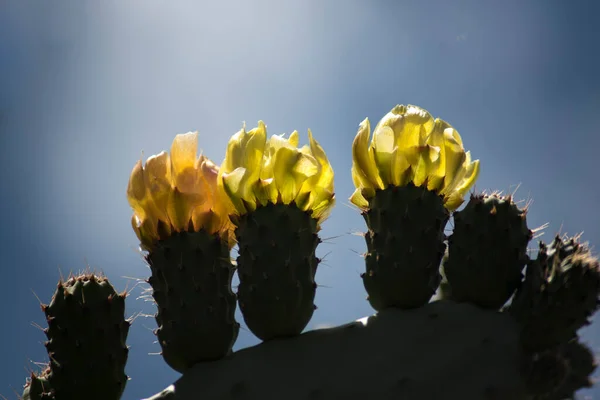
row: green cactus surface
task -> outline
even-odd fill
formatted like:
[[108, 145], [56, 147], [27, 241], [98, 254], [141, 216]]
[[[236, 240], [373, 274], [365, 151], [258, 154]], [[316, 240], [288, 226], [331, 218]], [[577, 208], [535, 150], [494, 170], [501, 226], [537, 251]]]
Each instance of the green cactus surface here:
[[449, 218], [449, 213], [445, 208], [441, 197], [423, 187], [415, 187], [412, 183], [402, 187], [391, 186], [383, 190], [378, 190], [370, 202], [368, 210], [362, 213], [368, 228], [364, 236], [367, 244], [367, 252], [365, 256], [366, 272], [361, 275], [371, 306], [378, 311], [389, 307], [408, 308], [419, 307], [427, 303], [435, 292], [440, 282], [439, 266], [445, 250], [444, 229]]
[[317, 220], [311, 217], [310, 213], [301, 210], [292, 203], [288, 205], [270, 203], [251, 212], [232, 219], [237, 228], [235, 232], [239, 248], [237, 264], [240, 283], [238, 293], [240, 309], [247, 326], [259, 339], [266, 340], [282, 337], [295, 336], [301, 333], [310, 320], [316, 307], [314, 301], [317, 285], [314, 278], [320, 261], [314, 253], [320, 241]]
[[448, 240], [448, 254], [445, 258], [442, 268], [449, 287], [452, 299], [461, 302], [470, 302], [485, 308], [498, 309], [504, 305], [519, 287], [523, 277], [522, 272], [528, 260], [527, 251], [528, 244], [532, 237], [532, 231], [527, 227], [526, 211], [519, 209], [510, 197], [502, 197], [495, 195], [472, 195], [469, 202], [463, 210], [454, 213], [454, 229]]
[[181, 372], [199, 362], [217, 360], [229, 354], [238, 336], [239, 325], [235, 320], [236, 297], [231, 288], [234, 267], [231, 262], [228, 243], [217, 235], [202, 230], [197, 232], [177, 232], [157, 242], [145, 258], [151, 269], [151, 277], [147, 280], [152, 289], [152, 294], [157, 306], [156, 322], [158, 326], [156, 333], [166, 363], [175, 370]]
[[522, 337], [524, 347], [529, 351], [535, 352], [565, 343], [575, 337], [578, 330], [589, 323], [589, 318], [598, 308], [600, 289], [600, 268], [597, 258], [592, 257], [589, 249], [574, 238], [562, 239], [557, 236], [549, 246], [541, 242], [537, 258], [529, 263], [523, 285], [517, 292], [509, 308], [510, 312], [519, 322], [523, 328]]
[[124, 391], [128, 377], [124, 374], [128, 355], [126, 340], [131, 323], [124, 318], [126, 293], [118, 294], [107, 279], [93, 274], [84, 274], [69, 278], [66, 282], [60, 281], [49, 305], [42, 305], [48, 325], [44, 331], [48, 339], [45, 343], [50, 360], [48, 368], [38, 377], [34, 376], [26, 386], [23, 397], [31, 400], [44, 399], [69, 400], [79, 399], [118, 400]]

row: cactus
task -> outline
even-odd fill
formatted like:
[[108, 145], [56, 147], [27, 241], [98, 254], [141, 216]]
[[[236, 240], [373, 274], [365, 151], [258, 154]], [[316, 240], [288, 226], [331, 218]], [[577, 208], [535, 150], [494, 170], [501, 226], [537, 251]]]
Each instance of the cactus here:
[[597, 366], [593, 355], [589, 348], [580, 342], [577, 337], [552, 349], [545, 350], [525, 359], [522, 371], [526, 379], [528, 393], [533, 400], [560, 400], [575, 398], [575, 392], [583, 388], [588, 388], [592, 386], [590, 378]]
[[597, 259], [591, 255], [590, 250], [575, 238], [560, 239], [557, 235], [548, 247], [542, 242], [536, 259], [529, 263], [523, 285], [517, 292], [509, 308], [509, 312], [520, 322], [523, 328], [522, 337], [524, 347], [528, 350], [534, 352], [557, 346], [570, 340], [576, 336], [578, 330], [589, 323], [589, 317], [598, 309], [600, 288], [600, 267]]
[[367, 252], [365, 256], [366, 272], [361, 275], [366, 290], [369, 295], [368, 299], [373, 309], [380, 310], [393, 306], [412, 308], [421, 306], [430, 300], [440, 282], [439, 265], [445, 249], [444, 238], [444, 231], [449, 215], [440, 197], [421, 187], [416, 187], [411, 183], [403, 187], [392, 186], [386, 189], [377, 191], [369, 203], [368, 209], [361, 212], [369, 229], [364, 235], [367, 243]]
[[227, 214], [217, 196], [216, 183], [218, 167], [203, 155], [196, 159], [197, 133], [188, 133], [175, 136], [170, 155], [164, 152], [147, 160], [145, 168], [139, 160], [132, 172], [127, 192], [129, 201], [134, 210], [133, 227], [146, 253], [145, 258], [151, 270], [151, 276], [147, 281], [152, 289], [152, 295], [157, 305], [156, 319], [158, 326], [156, 333], [166, 363], [176, 371], [182, 372], [199, 362], [219, 359], [230, 353], [239, 332], [239, 326], [234, 317], [236, 298], [231, 289], [234, 268], [230, 260], [229, 251], [233, 243], [233, 235]]
[[498, 309], [504, 305], [520, 285], [523, 276], [522, 271], [528, 261], [527, 248], [533, 233], [527, 226], [525, 210], [519, 209], [510, 196], [502, 198], [496, 194], [488, 195], [473, 195], [464, 209], [454, 213], [454, 230], [448, 241], [448, 257], [444, 260], [443, 269], [449, 285], [452, 299], [461, 302], [467, 301], [485, 308]]
[[314, 279], [319, 261], [314, 253], [320, 241], [318, 234], [321, 224], [334, 203], [333, 182], [333, 171], [323, 150], [309, 131], [310, 146], [298, 149], [298, 134], [295, 130], [288, 139], [276, 135], [267, 140], [266, 126], [261, 120], [258, 127], [248, 132], [244, 128], [231, 138], [221, 172], [220, 186], [229, 198], [236, 212], [231, 218], [236, 228], [235, 233], [239, 248], [237, 263], [240, 282], [238, 295], [241, 313], [249, 329], [262, 340], [293, 336], [300, 334], [312, 317], [317, 284]]
[[445, 252], [444, 229], [449, 218], [449, 212], [462, 204], [462, 196], [474, 183], [478, 175], [479, 161], [471, 162], [470, 153], [464, 151], [460, 135], [445, 121], [433, 118], [426, 110], [415, 106], [397, 105], [379, 121], [374, 130], [372, 142], [369, 147], [370, 126], [368, 118], [362, 122], [353, 144], [353, 156], [352, 175], [356, 190], [350, 199], [353, 204], [360, 208], [367, 224], [368, 231], [365, 235], [368, 250], [365, 256], [366, 272], [361, 276], [371, 305], [376, 311], [389, 307], [412, 308], [419, 307], [428, 302], [440, 284], [439, 264]]
[[[597, 258], [576, 238], [555, 238], [549, 246], [542, 243], [535, 259], [528, 258], [526, 250], [533, 233], [527, 226], [526, 211], [519, 209], [509, 196], [472, 195], [464, 210], [456, 211], [477, 178], [480, 166], [464, 149], [460, 135], [450, 125], [418, 107], [398, 105], [376, 125], [371, 144], [368, 118], [361, 123], [353, 144], [352, 178], [357, 189], [349, 200], [360, 209], [367, 225], [364, 286], [376, 314], [339, 327], [302, 332], [313, 315], [320, 227], [334, 206], [333, 170], [322, 148], [309, 133], [309, 145], [298, 149], [298, 133], [267, 138], [264, 122], [248, 133], [244, 128], [230, 138], [222, 165], [218, 167], [204, 156], [196, 158], [197, 134], [176, 135], [169, 155], [166, 151], [134, 165], [126, 194], [133, 211], [132, 225], [151, 271], [148, 283], [157, 307], [157, 334], [165, 362], [184, 376], [152, 399], [234, 398], [238, 399], [375, 398], [431, 399], [444, 398], [489, 398], [541, 400], [572, 398], [577, 390], [589, 386], [597, 362], [577, 334], [599, 307], [600, 267]], [[22, 394], [26, 400], [119, 399], [125, 386], [126, 337], [130, 323], [124, 317], [125, 294], [117, 294], [105, 278], [87, 273], [60, 283], [51, 303], [45, 307], [50, 362], [40, 374], [32, 374]], [[246, 325], [263, 343], [232, 353], [240, 325], [233, 319], [237, 300]], [[240, 281], [237, 297], [230, 286], [236, 266]], [[453, 233], [447, 238], [444, 230], [452, 212], [454, 217]], [[239, 252], [235, 266], [229, 253], [237, 242]], [[442, 300], [429, 301], [439, 284]]]
[[38, 376], [33, 375], [24, 390], [23, 398], [32, 400], [51, 399], [61, 400], [85, 398], [89, 399], [118, 400], [123, 392], [128, 378], [124, 371], [128, 355], [126, 339], [131, 323], [124, 318], [126, 293], [118, 294], [107, 279], [90, 273], [70, 277], [66, 282], [60, 281], [49, 305], [41, 305], [49, 325], [44, 331], [48, 339], [45, 344], [50, 360], [48, 367]]

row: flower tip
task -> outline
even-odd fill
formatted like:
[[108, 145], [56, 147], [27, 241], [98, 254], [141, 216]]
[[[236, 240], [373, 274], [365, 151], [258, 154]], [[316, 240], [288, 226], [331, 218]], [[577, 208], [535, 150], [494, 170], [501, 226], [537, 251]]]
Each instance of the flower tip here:
[[[397, 104], [397, 105], [393, 107], [391, 111], [390, 111], [392, 114], [399, 115], [405, 114], [407, 110], [407, 106], [401, 104]], [[414, 107], [410, 105], [409, 105], [408, 107]]]

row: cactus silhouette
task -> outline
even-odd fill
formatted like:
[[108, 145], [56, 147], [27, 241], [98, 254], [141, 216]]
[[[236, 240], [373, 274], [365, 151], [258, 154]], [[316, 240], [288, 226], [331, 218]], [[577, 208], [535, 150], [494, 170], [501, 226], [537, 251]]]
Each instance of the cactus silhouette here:
[[[380, 120], [371, 134], [369, 119], [361, 122], [352, 147], [352, 177], [356, 189], [350, 199], [366, 220], [363, 282], [369, 303], [377, 313], [345, 325], [302, 333], [313, 316], [320, 228], [335, 205], [334, 172], [324, 151], [309, 130], [309, 145], [298, 148], [299, 134], [268, 137], [264, 122], [247, 132], [245, 127], [231, 137], [220, 167], [204, 156], [196, 157], [197, 133], [176, 135], [170, 153], [162, 152], [134, 165], [126, 195], [133, 210], [132, 225], [150, 267], [149, 290], [156, 304], [157, 337], [166, 364], [184, 375], [175, 383], [150, 399], [392, 399], [564, 399], [593, 384], [590, 378], [596, 367], [593, 353], [577, 336], [599, 307], [600, 269], [598, 260], [578, 237], [556, 236], [550, 244], [541, 243], [534, 258], [527, 252], [534, 232], [527, 224], [527, 209], [520, 209], [509, 195], [477, 193], [459, 210], [478, 177], [480, 165], [464, 148], [461, 136], [451, 125], [419, 107], [397, 105]], [[50, 304], [41, 306], [48, 322], [46, 346], [50, 361], [45, 370], [28, 378], [23, 393], [24, 400], [120, 399], [126, 384], [127, 336], [130, 323], [124, 316], [125, 293], [118, 294], [105, 277], [86, 272], [59, 283]], [[249, 328], [263, 343], [232, 353], [240, 326], [234, 315], [237, 304]], [[230, 285], [236, 270], [241, 281], [236, 294]], [[236, 243], [239, 255], [234, 262], [229, 252]], [[452, 217], [452, 234], [444, 234]]]

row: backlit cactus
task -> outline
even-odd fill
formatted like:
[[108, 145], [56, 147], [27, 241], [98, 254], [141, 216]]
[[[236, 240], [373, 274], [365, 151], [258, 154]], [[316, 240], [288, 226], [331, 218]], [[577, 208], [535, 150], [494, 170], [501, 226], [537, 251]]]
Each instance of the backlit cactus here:
[[128, 355], [126, 343], [130, 322], [125, 319], [125, 293], [118, 294], [106, 278], [87, 273], [71, 277], [66, 281], [60, 281], [50, 303], [42, 306], [49, 327], [44, 330], [48, 340], [45, 344], [50, 360], [48, 366], [40, 376], [32, 375], [23, 393], [23, 398], [33, 400], [49, 399], [60, 400], [96, 399], [101, 400], [119, 400], [124, 390], [128, 378], [124, 371]]
[[427, 111], [419, 107], [398, 105], [382, 118], [374, 129], [372, 142], [369, 146], [370, 126], [368, 118], [362, 122], [353, 143], [352, 178], [357, 189], [349, 200], [360, 208], [368, 229], [365, 235], [368, 250], [365, 255], [366, 271], [362, 276], [370, 304], [377, 310], [389, 307], [412, 308], [421, 306], [430, 300], [440, 282], [439, 265], [445, 250], [445, 241], [444, 229], [449, 218], [449, 212], [457, 208], [463, 201], [463, 196], [475, 182], [479, 171], [479, 161], [471, 161], [470, 152], [464, 152], [461, 138], [457, 131], [445, 121], [433, 118]]
[[517, 292], [509, 308], [510, 313], [519, 321], [523, 328], [522, 339], [525, 348], [533, 352], [557, 346], [576, 337], [578, 330], [589, 323], [590, 316], [597, 311], [600, 299], [600, 266], [597, 259], [591, 255], [589, 248], [578, 242], [577, 238], [561, 238], [557, 235], [549, 246], [541, 242], [537, 258], [529, 263], [523, 285]]
[[[356, 190], [349, 200], [359, 208], [367, 224], [364, 285], [376, 314], [352, 323], [302, 334], [314, 312], [319, 231], [334, 205], [334, 171], [324, 151], [308, 131], [309, 145], [299, 148], [299, 133], [268, 137], [264, 122], [248, 132], [243, 128], [231, 137], [220, 168], [204, 156], [197, 157], [197, 133], [176, 135], [170, 150], [137, 162], [130, 176], [126, 195], [133, 210], [132, 225], [151, 271], [149, 282], [157, 308], [158, 339], [165, 362], [184, 376], [152, 399], [185, 400], [200, 398], [272, 399], [341, 398], [496, 398], [516, 400], [561, 400], [590, 385], [596, 365], [594, 355], [577, 334], [597, 310], [600, 298], [600, 268], [597, 258], [575, 238], [557, 238], [548, 246], [542, 243], [536, 258], [530, 259], [526, 249], [533, 236], [523, 211], [507, 196], [473, 194], [464, 209], [457, 211], [478, 176], [479, 165], [463, 147], [462, 139], [453, 127], [416, 106], [396, 106], [376, 125], [371, 143], [368, 118], [361, 124], [352, 146], [352, 176]], [[31, 375], [22, 394], [26, 400], [119, 399], [125, 386], [126, 339], [130, 324], [125, 318], [125, 293], [118, 294], [103, 276], [84, 274], [60, 282], [50, 304], [42, 306], [48, 322], [46, 346], [51, 360], [41, 373]], [[233, 317], [237, 302], [247, 326], [263, 343], [240, 352], [231, 352], [240, 327]], [[230, 285], [237, 267], [240, 282], [237, 298]], [[441, 300], [429, 301], [444, 276]], [[444, 232], [452, 212], [455, 220], [449, 237]], [[238, 244], [237, 264], [231, 262], [231, 249]]]
[[239, 325], [234, 318], [236, 298], [231, 288], [234, 267], [230, 260], [230, 249], [233, 244], [233, 234], [225, 205], [219, 198], [217, 183], [218, 167], [202, 155], [196, 159], [197, 143], [197, 133], [188, 133], [175, 136], [170, 155], [164, 152], [149, 158], [143, 168], [141, 160], [135, 165], [131, 175], [127, 192], [129, 202], [134, 211], [133, 226], [143, 249], [147, 251], [146, 259], [152, 274], [148, 280], [152, 288], [152, 295], [157, 305], [156, 319], [158, 326], [156, 333], [165, 361], [174, 369], [181, 372], [199, 362], [222, 358], [230, 352], [239, 332]]
[[496, 194], [490, 195], [472, 195], [469, 202], [463, 210], [454, 213], [454, 230], [448, 241], [448, 257], [444, 259], [443, 268], [450, 290], [452, 299], [459, 302], [467, 301], [487, 308], [498, 309], [504, 305], [520, 285], [523, 276], [522, 271], [529, 259], [527, 255], [528, 244], [533, 235], [526, 222], [526, 211], [518, 208], [511, 197], [502, 197]]
[[249, 329], [262, 340], [298, 335], [307, 325], [313, 314], [316, 289], [315, 276], [319, 260], [314, 253], [320, 241], [318, 234], [321, 222], [326, 218], [334, 203], [333, 170], [323, 150], [309, 131], [309, 145], [298, 149], [299, 135], [295, 130], [286, 140], [283, 136], [274, 135], [267, 141], [266, 125], [261, 121], [258, 126], [248, 132], [244, 128], [230, 138], [225, 159], [221, 167], [219, 185], [229, 198], [235, 210], [231, 217], [236, 227], [235, 233], [239, 248], [237, 266], [240, 283], [238, 291], [240, 310]]

